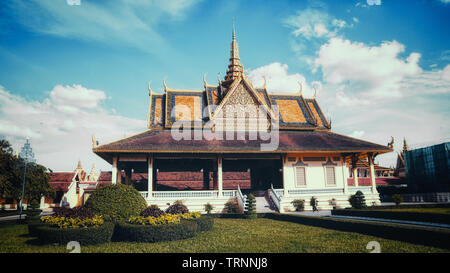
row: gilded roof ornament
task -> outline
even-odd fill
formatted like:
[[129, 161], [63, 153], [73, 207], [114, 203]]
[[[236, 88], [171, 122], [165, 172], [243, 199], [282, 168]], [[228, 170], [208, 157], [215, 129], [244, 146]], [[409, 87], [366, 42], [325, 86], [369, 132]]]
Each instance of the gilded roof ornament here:
[[313, 99], [316, 99], [317, 93], [317, 91], [315, 87], [312, 88], [314, 88], [314, 92]]
[[206, 80], [206, 77], [207, 73], [204, 73], [203, 78], [204, 86], [205, 88], [209, 85], [208, 84]]
[[98, 142], [95, 138], [95, 136], [93, 133], [92, 138], [92, 144], [93, 148], [96, 148], [98, 146]]
[[266, 78], [267, 77], [263, 76], [264, 83], [262, 88], [265, 89], [266, 89]]
[[387, 146], [392, 149], [393, 148], [394, 140], [394, 139], [391, 135], [391, 142], [389, 142]]
[[298, 83], [300, 87], [298, 94], [298, 96], [302, 96], [302, 83], [299, 81]]
[[165, 92], [169, 91], [169, 89], [166, 84], [165, 79], [164, 77], [163, 81], [164, 89]]
[[149, 95], [150, 97], [152, 95], [152, 91], [150, 85], [151, 87], [151, 79], [148, 83], [148, 87]]

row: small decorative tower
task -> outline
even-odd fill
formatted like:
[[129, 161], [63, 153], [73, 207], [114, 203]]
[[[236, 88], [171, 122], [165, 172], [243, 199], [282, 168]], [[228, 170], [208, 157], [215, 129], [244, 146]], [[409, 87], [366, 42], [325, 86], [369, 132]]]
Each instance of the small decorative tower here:
[[403, 146], [403, 152], [405, 152], [409, 150], [409, 148], [407, 144], [406, 140], [404, 137]]
[[31, 145], [28, 138], [27, 137], [26, 142], [22, 148], [21, 147], [21, 152], [19, 153], [19, 157], [20, 157], [26, 161], [28, 163], [32, 162], [35, 163], [36, 161], [34, 157], [34, 154], [32, 150]]
[[78, 178], [81, 182], [82, 176], [82, 174], [83, 170], [81, 165], [81, 161], [79, 159], [77, 167], [74, 171], [75, 172], [78, 174]]
[[97, 171], [95, 163], [93, 163], [88, 179], [89, 179], [89, 182], [96, 182], [98, 178], [99, 174], [98, 176], [98, 171]]
[[230, 63], [228, 67], [228, 70], [225, 77], [225, 81], [232, 81], [237, 78], [241, 78], [243, 75], [243, 67], [240, 61], [238, 46], [236, 39], [235, 30], [234, 24], [233, 23], [233, 28], [232, 39], [230, 57]]

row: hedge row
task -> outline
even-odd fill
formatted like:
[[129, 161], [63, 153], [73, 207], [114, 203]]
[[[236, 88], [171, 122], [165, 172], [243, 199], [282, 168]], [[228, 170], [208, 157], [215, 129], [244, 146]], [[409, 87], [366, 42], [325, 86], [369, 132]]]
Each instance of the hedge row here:
[[117, 223], [114, 233], [114, 240], [121, 241], [146, 242], [152, 242], [167, 241], [184, 239], [194, 237], [198, 229], [197, 223], [193, 221], [182, 221], [178, 224], [171, 224], [154, 226], [148, 225], [138, 225], [126, 223]]
[[30, 235], [36, 236], [41, 244], [48, 244], [57, 243], [62, 245], [66, 244], [71, 241], [76, 241], [83, 245], [89, 245], [109, 242], [110, 241], [114, 231], [114, 223], [109, 222], [105, 222], [102, 226], [98, 227], [82, 228], [62, 228], [52, 227], [48, 225], [35, 223], [36, 224], [29, 224], [29, 229]]
[[266, 214], [265, 217], [270, 219], [293, 222], [300, 224], [347, 232], [354, 232], [387, 239], [402, 241], [410, 243], [442, 248], [450, 249], [450, 230], [438, 228], [411, 226], [387, 223], [379, 223], [363, 221], [359, 221], [342, 219], [336, 219], [325, 217], [319, 217], [273, 213], [271, 214]]
[[189, 219], [185, 220], [187, 221], [191, 221], [196, 223], [198, 228], [198, 231], [204, 231], [211, 230], [213, 227], [214, 222], [214, 218], [207, 216], [203, 216], [199, 218]]
[[414, 221], [423, 222], [437, 223], [446, 224], [450, 224], [450, 214], [430, 213], [419, 212], [401, 211], [394, 211], [372, 210], [359, 210], [347, 209], [345, 210], [333, 210], [331, 215], [352, 216], [361, 217], [378, 218], [396, 220]]
[[416, 204], [400, 204], [399, 206], [393, 205], [372, 206], [368, 209], [390, 209], [409, 208], [450, 208], [450, 203], [443, 203], [425, 204], [418, 203]]

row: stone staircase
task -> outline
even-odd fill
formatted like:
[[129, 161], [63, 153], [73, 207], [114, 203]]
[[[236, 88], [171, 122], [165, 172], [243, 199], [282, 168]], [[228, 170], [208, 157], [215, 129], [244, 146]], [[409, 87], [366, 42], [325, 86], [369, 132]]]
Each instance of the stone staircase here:
[[278, 211], [269, 196], [267, 190], [263, 196], [257, 196], [255, 197], [256, 201], [256, 212], [259, 213], [265, 213], [278, 212]]

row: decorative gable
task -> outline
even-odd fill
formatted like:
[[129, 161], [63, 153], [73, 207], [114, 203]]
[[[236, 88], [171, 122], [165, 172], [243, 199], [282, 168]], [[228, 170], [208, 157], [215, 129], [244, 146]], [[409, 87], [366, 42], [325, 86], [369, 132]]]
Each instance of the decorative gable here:
[[[251, 130], [261, 128], [267, 129], [270, 125], [271, 112], [264, 100], [263, 96], [256, 92], [252, 87], [245, 79], [236, 79], [229, 87], [225, 96], [214, 113], [212, 119], [218, 124], [223, 125], [219, 122], [230, 122], [230, 119], [233, 119], [234, 124], [240, 128], [247, 130]], [[229, 130], [233, 128], [225, 128]]]

